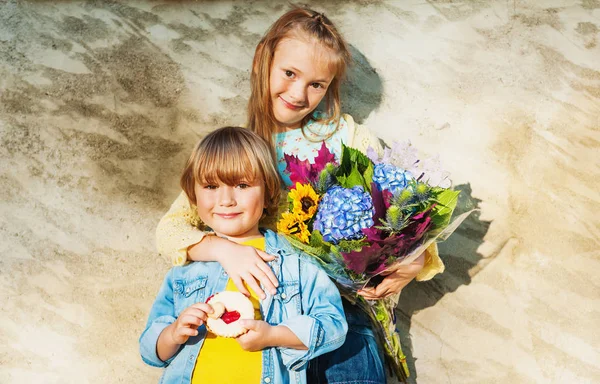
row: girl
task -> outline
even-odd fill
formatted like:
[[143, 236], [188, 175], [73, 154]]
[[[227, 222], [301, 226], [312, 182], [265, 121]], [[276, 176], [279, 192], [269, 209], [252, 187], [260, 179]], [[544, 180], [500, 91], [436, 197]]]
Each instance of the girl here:
[[[251, 75], [251, 94], [248, 105], [248, 128], [275, 146], [279, 170], [284, 182], [289, 185], [289, 177], [281, 172], [285, 167], [284, 154], [298, 155], [300, 159], [313, 160], [323, 140], [339, 160], [342, 142], [364, 152], [370, 146], [381, 152], [379, 140], [366, 129], [355, 124], [351, 116], [341, 113], [339, 91], [350, 57], [347, 45], [332, 23], [323, 14], [307, 9], [295, 9], [280, 17], [269, 29], [256, 48]], [[207, 236], [197, 228], [200, 224], [183, 193], [160, 222], [157, 229], [157, 246], [160, 253], [172, 260], [176, 266], [189, 260], [206, 261], [218, 261], [241, 291], [247, 294], [242, 281], [263, 297], [265, 293], [258, 284], [273, 293], [278, 283], [265, 262], [274, 259], [266, 253], [213, 236]], [[362, 316], [346, 302], [345, 309], [350, 328], [344, 346], [311, 362], [312, 382], [385, 382], [383, 367], [368, 320]], [[437, 254], [437, 247], [433, 246], [413, 263], [387, 276], [377, 287], [363, 290], [359, 293], [368, 299], [382, 298], [398, 292], [416, 276], [418, 280], [427, 280], [444, 268]], [[326, 110], [323, 114], [314, 110], [324, 98]]]
[[265, 212], [276, 210], [280, 191], [280, 183], [271, 147], [256, 134], [244, 128], [224, 127], [211, 133], [198, 144], [189, 159], [181, 179], [181, 185], [203, 222], [211, 227], [216, 235], [226, 237], [230, 241], [264, 249], [280, 256], [269, 264], [282, 284], [276, 295], [268, 297], [260, 303], [252, 295], [256, 320], [240, 320], [240, 325], [249, 331], [235, 338], [214, 337], [202, 326], [214, 311], [213, 307], [205, 302], [210, 296], [223, 290], [236, 290], [219, 264], [198, 262], [172, 268], [166, 277], [152, 308], [146, 328], [140, 339], [140, 352], [145, 362], [153, 366], [166, 367], [160, 383], [264, 383], [281, 384], [306, 383], [306, 369], [309, 359], [339, 347], [343, 344], [347, 330], [340, 294], [333, 283], [323, 271], [302, 259], [301, 255], [283, 238], [271, 231], [259, 230], [259, 221]]

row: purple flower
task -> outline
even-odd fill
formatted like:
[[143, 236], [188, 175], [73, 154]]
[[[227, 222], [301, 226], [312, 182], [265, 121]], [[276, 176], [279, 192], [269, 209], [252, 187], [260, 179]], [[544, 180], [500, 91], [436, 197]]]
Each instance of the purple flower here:
[[327, 147], [323, 141], [322, 145], [313, 161], [311, 162], [307, 160], [300, 160], [297, 156], [293, 155], [283, 154], [287, 164], [285, 172], [289, 174], [290, 179], [293, 185], [294, 185], [298, 182], [302, 184], [309, 183], [315, 183], [318, 179], [321, 172], [326, 166], [327, 164], [331, 163], [335, 164], [335, 156]]

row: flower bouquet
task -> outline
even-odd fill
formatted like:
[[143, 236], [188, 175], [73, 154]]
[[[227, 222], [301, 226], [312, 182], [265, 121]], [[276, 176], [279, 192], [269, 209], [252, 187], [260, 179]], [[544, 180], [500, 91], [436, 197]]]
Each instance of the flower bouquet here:
[[343, 296], [369, 316], [379, 343], [384, 350], [387, 363], [399, 380], [405, 381], [409, 373], [396, 328], [394, 311], [400, 294], [383, 299], [369, 301], [356, 294], [359, 289], [381, 282], [381, 276], [391, 272], [400, 265], [411, 263], [434, 242], [446, 239], [469, 213], [463, 214], [451, 223], [450, 219], [456, 204], [459, 192], [449, 189], [448, 174], [436, 169], [439, 161], [419, 161], [413, 148], [408, 144], [395, 144], [391, 149], [387, 148], [381, 158], [370, 148], [367, 154], [343, 145], [341, 160], [338, 164], [324, 142], [313, 163], [285, 154], [287, 164], [286, 171], [294, 184], [288, 194], [289, 209], [282, 214], [277, 224], [278, 232], [285, 235], [292, 245], [308, 254], [313, 262], [318, 263], [335, 282]]

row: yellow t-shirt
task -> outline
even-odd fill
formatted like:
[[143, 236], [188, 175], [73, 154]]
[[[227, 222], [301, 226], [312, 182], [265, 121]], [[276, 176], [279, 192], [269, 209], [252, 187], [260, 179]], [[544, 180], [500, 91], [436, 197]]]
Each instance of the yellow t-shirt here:
[[[218, 337], [208, 331], [198, 357], [192, 376], [191, 384], [220, 383], [226, 384], [231, 383], [260, 383], [262, 372], [262, 351], [249, 352], [242, 349], [235, 338]], [[259, 297], [250, 288], [246, 287], [251, 295], [250, 299], [254, 308], [255, 319], [261, 320]], [[262, 237], [244, 242], [243, 244], [252, 246], [261, 250], [265, 250], [265, 239]], [[233, 282], [229, 279], [225, 291], [238, 291]]]

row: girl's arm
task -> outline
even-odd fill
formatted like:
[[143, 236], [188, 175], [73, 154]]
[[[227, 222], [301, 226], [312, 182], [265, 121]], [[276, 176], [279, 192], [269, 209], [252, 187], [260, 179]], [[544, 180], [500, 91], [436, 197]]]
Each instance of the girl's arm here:
[[165, 258], [175, 266], [184, 265], [188, 259], [188, 249], [196, 244], [200, 243], [206, 233], [198, 229], [198, 225], [200, 221], [196, 212], [190, 205], [185, 193], [182, 191], [173, 203], [168, 211], [160, 220], [156, 230], [156, 244], [159, 254]]
[[275, 287], [279, 286], [274, 274], [265, 262], [273, 260], [273, 256], [252, 247], [240, 245], [227, 240], [213, 236], [209, 236], [198, 228], [201, 222], [196, 212], [190, 205], [185, 193], [181, 192], [168, 211], [161, 219], [156, 230], [156, 244], [159, 253], [174, 265], [183, 265], [188, 261], [216, 261], [220, 263], [241, 292], [250, 295], [243, 283], [244, 282], [260, 296], [264, 298], [264, 293], [257, 281], [263, 285], [268, 292], [276, 292]]
[[416, 281], [426, 281], [432, 279], [436, 274], [445, 272], [445, 266], [439, 255], [437, 243], [433, 243], [426, 249], [425, 254], [424, 266], [423, 267], [416, 277]]
[[217, 261], [227, 273], [238, 289], [238, 290], [249, 297], [250, 294], [244, 285], [244, 281], [263, 300], [266, 296], [257, 281], [261, 283], [265, 289], [273, 295], [277, 293], [276, 289], [278, 282], [277, 278], [271, 269], [265, 262], [273, 260], [274, 256], [268, 254], [251, 246], [240, 245], [227, 239], [212, 235], [206, 237], [199, 243], [195, 245], [188, 250], [188, 255], [192, 261]]

